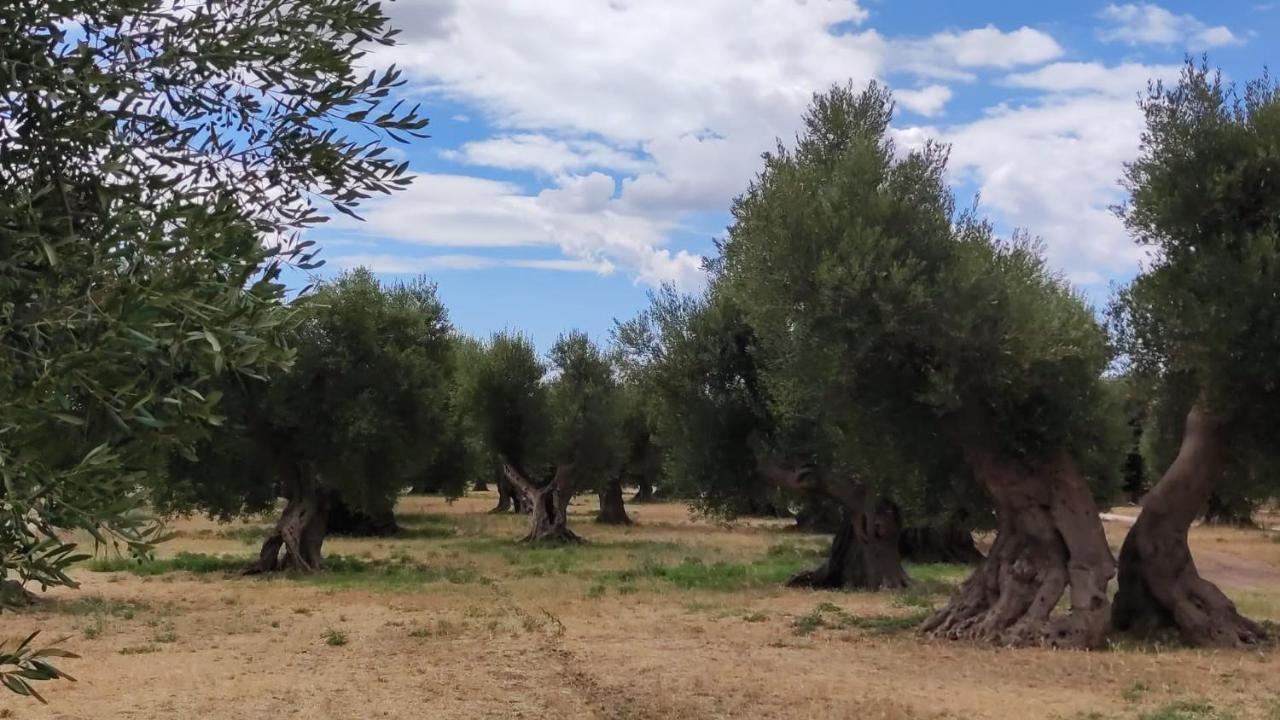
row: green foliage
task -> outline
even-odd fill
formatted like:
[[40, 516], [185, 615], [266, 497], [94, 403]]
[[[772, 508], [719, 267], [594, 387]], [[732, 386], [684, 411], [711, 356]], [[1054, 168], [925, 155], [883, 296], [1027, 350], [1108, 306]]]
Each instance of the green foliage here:
[[323, 637], [326, 645], [333, 646], [345, 646], [348, 642], [348, 638], [345, 632], [337, 629], [330, 628], [325, 633]]
[[[168, 511], [200, 510], [223, 519], [270, 508], [293, 471], [339, 497], [351, 509], [373, 513], [390, 511], [398, 494], [437, 459], [453, 413], [452, 401], [452, 333], [434, 285], [423, 280], [383, 286], [368, 270], [358, 269], [322, 285], [299, 307], [299, 324], [293, 339], [297, 357], [292, 369], [266, 382], [236, 383], [225, 388], [229, 406], [237, 410], [198, 450], [198, 461], [177, 458], [153, 494], [159, 507]], [[467, 479], [460, 475], [443, 479], [441, 484], [452, 494], [460, 493]]]
[[1216, 709], [1213, 705], [1200, 701], [1194, 701], [1180, 700], [1167, 704], [1156, 710], [1139, 715], [1139, 720], [1230, 720], [1236, 716], [1232, 713]]
[[1035, 459], [1061, 448], [1080, 454], [1100, 445], [1099, 420], [1108, 415], [1100, 379], [1109, 359], [1106, 335], [1077, 294], [1046, 266], [1038, 244], [1023, 235], [1003, 242], [971, 211], [957, 213], [945, 179], [947, 150], [935, 144], [900, 153], [887, 133], [893, 105], [887, 91], [874, 84], [861, 94], [841, 86], [816, 96], [794, 150], [783, 146], [765, 156], [763, 171], [734, 206], [734, 222], [717, 265], [716, 288], [735, 299], [756, 333], [765, 386], [779, 427], [771, 446], [782, 456], [859, 469], [868, 481], [916, 476], [944, 491], [956, 484], [959, 464], [954, 439], [964, 418], [979, 413], [1007, 455]]
[[[24, 638], [0, 640], [0, 684], [16, 694], [35, 698], [42, 703], [46, 702], [31, 683], [52, 680], [61, 678], [74, 681], [74, 678], [48, 663], [48, 658], [78, 658], [78, 655], [54, 647], [38, 648], [33, 647], [32, 643], [39, 633], [37, 631]], [[55, 641], [55, 645], [62, 641]]]
[[547, 442], [550, 432], [549, 397], [543, 378], [546, 371], [528, 337], [504, 332], [491, 337], [478, 357], [473, 358], [472, 365], [461, 384], [463, 397], [486, 448], [495, 455], [522, 469], [539, 468], [550, 460]]
[[[468, 584], [485, 580], [472, 566], [431, 566], [415, 562], [405, 555], [381, 560], [331, 554], [326, 558], [325, 572], [316, 574], [289, 574], [289, 579], [329, 588], [349, 589], [354, 588], [394, 591], [410, 591], [429, 583]], [[182, 552], [168, 558], [94, 560], [88, 564], [88, 569], [95, 572], [126, 572], [145, 577], [159, 576], [176, 572], [187, 572], [197, 575], [239, 576], [252, 558], [243, 556]]]
[[663, 453], [663, 473], [678, 496], [690, 498], [702, 511], [729, 516], [745, 512], [753, 502], [774, 492], [760, 477], [757, 440], [773, 433], [773, 422], [767, 400], [761, 392], [754, 334], [738, 307], [720, 295], [699, 298], [681, 295], [669, 286], [650, 296], [650, 307], [636, 318], [616, 326], [614, 339], [629, 364], [645, 368], [642, 386], [651, 402], [656, 439]]
[[886, 89], [874, 84], [861, 93], [839, 86], [815, 97], [794, 148], [781, 145], [764, 156], [764, 168], [733, 207], [734, 222], [709, 267], [714, 277], [706, 297], [685, 299], [668, 290], [655, 296], [647, 313], [616, 332], [629, 357], [645, 359], [658, 366], [655, 394], [664, 404], [659, 426], [670, 475], [696, 482], [701, 505], [731, 513], [737, 502], [769, 495], [761, 465], [808, 466], [837, 484], [854, 477], [902, 506], [908, 523], [965, 522], [971, 527], [990, 522], [989, 508], [962, 458], [963, 434], [976, 430], [993, 439], [1005, 456], [1034, 462], [1062, 449], [1072, 454], [1100, 496], [1114, 493], [1129, 434], [1116, 397], [1100, 380], [1110, 358], [1107, 337], [1088, 306], [1061, 278], [1047, 269], [1039, 244], [1023, 234], [1001, 241], [973, 210], [959, 212], [945, 183], [947, 149], [933, 143], [902, 153], [888, 135], [893, 103]]
[[622, 415], [624, 407], [611, 360], [584, 333], [571, 332], [561, 336], [550, 350], [547, 364], [541, 362], [528, 338], [508, 333], [495, 334], [485, 345], [467, 375], [462, 394], [488, 455], [511, 464], [536, 482], [549, 477], [556, 467], [572, 465], [575, 480], [596, 487], [613, 478], [623, 460]]
[[[1280, 96], [1275, 83], [1266, 75], [1241, 89], [1224, 84], [1220, 75], [1189, 61], [1176, 85], [1154, 84], [1141, 105], [1147, 119], [1139, 158], [1127, 167], [1125, 180], [1132, 199], [1120, 211], [1135, 240], [1151, 249], [1154, 258], [1142, 275], [1116, 295], [1111, 311], [1113, 327], [1135, 375], [1148, 384], [1163, 424], [1198, 400], [1226, 424], [1239, 476], [1259, 475], [1275, 490], [1274, 472], [1255, 472], [1254, 463], [1267, 463], [1274, 455], [1271, 434], [1279, 419], [1280, 391], [1275, 379], [1274, 360], [1280, 352], [1280, 313], [1275, 313], [1275, 298], [1280, 289], [1280, 191], [1273, 179], [1280, 171]], [[1166, 457], [1179, 432], [1160, 430], [1161, 446], [1151, 448], [1155, 455]]]
[[295, 234], [325, 217], [312, 204], [317, 199], [346, 214], [371, 192], [388, 192], [405, 184], [405, 165], [383, 157], [380, 143], [347, 138], [346, 128], [393, 135], [417, 133], [427, 122], [416, 114], [383, 107], [400, 78], [394, 73], [356, 74], [366, 44], [391, 44], [393, 35], [378, 5], [366, 0], [181, 3], [174, 0], [6, 2], [0, 10], [0, 228], [0, 508], [0, 578], [49, 585], [75, 585], [64, 570], [80, 556], [71, 544], [57, 540], [60, 530], [83, 529], [98, 543], [115, 543], [144, 554], [158, 537], [156, 525], [139, 512], [143, 482], [174, 452], [186, 452], [205, 427], [220, 421], [219, 388], [227, 372], [258, 377], [289, 362], [279, 271], [284, 262], [314, 268], [308, 245]]

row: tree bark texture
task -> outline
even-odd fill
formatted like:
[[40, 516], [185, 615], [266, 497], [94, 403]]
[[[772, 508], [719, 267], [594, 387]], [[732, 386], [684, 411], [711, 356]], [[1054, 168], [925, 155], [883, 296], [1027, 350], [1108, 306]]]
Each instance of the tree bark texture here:
[[272, 531], [264, 540], [257, 560], [245, 570], [245, 574], [252, 574], [290, 570], [301, 572], [315, 572], [322, 566], [322, 547], [325, 536], [328, 511], [326, 494], [315, 480], [303, 476], [303, 472], [298, 468], [285, 483], [286, 505]]
[[623, 498], [622, 483], [622, 478], [621, 474], [598, 491], [599, 509], [596, 519], [596, 523], [618, 525], [631, 525], [632, 521], [627, 514]]
[[1164, 476], [1143, 500], [1141, 513], [1126, 537], [1120, 556], [1119, 588], [1115, 600], [1113, 623], [1118, 630], [1147, 634], [1164, 629], [1176, 629], [1185, 643], [1202, 646], [1234, 647], [1253, 645], [1265, 639], [1266, 633], [1260, 625], [1240, 615], [1231, 601], [1214, 584], [1200, 577], [1188, 546], [1188, 530], [1211, 496], [1224, 460], [1224, 435], [1221, 422], [1197, 405], [1189, 411], [1179, 452]]
[[568, 508], [574, 492], [573, 463], [559, 464], [550, 482], [540, 486], [534, 485], [525, 475], [510, 464], [503, 463], [504, 472], [519, 494], [526, 498], [529, 508], [529, 530], [521, 542], [534, 543], [558, 543], [581, 542], [581, 538], [567, 527]]
[[768, 478], [779, 486], [819, 493], [836, 502], [841, 507], [841, 521], [826, 559], [818, 568], [800, 573], [787, 582], [790, 587], [867, 589], [872, 590], [902, 588], [910, 583], [902, 564], [899, 552], [900, 515], [896, 506], [886, 500], [870, 497], [864, 486], [852, 478], [841, 481], [824, 477], [807, 469], [784, 471], [772, 468], [765, 471]]
[[[1072, 459], [1062, 452], [1034, 468], [998, 457], [985, 437], [965, 445], [966, 458], [993, 501], [997, 519], [997, 536], [989, 553], [943, 608], [928, 617], [920, 629], [938, 638], [980, 640], [1013, 646], [1095, 647], [1101, 645], [1107, 632], [1110, 610], [1106, 587], [1116, 567], [1090, 490]], [[1069, 592], [1070, 608], [1065, 614], [1054, 614], [1055, 607], [1065, 592]]]

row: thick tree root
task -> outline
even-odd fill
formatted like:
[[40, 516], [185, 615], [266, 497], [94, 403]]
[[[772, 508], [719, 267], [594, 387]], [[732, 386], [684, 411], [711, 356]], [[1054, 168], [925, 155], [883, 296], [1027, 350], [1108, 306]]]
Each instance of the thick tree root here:
[[[995, 504], [1000, 528], [990, 553], [944, 607], [925, 620], [920, 630], [938, 638], [985, 641], [1010, 646], [1096, 647], [1102, 645], [1109, 625], [1110, 609], [1106, 589], [1116, 567], [1087, 485], [1070, 459], [1062, 454], [1037, 470], [997, 459], [992, 454], [975, 450], [970, 458], [977, 476], [983, 481]], [[1069, 588], [1071, 605], [1066, 615], [1055, 615], [1056, 604]]]

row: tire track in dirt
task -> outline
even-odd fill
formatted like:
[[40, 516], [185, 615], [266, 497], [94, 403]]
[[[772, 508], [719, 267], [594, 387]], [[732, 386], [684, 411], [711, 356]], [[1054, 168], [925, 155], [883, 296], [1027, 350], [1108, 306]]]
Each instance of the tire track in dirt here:
[[596, 720], [643, 720], [678, 717], [701, 717], [705, 715], [701, 708], [677, 702], [675, 698], [663, 698], [661, 707], [655, 707], [653, 695], [643, 695], [626, 686], [612, 685], [602, 681], [586, 669], [586, 663], [564, 642], [568, 629], [558, 616], [544, 607], [536, 606], [536, 612], [531, 612], [517, 602], [510, 591], [496, 582], [492, 587], [503, 610], [517, 616], [525, 628], [537, 628], [542, 640], [536, 645], [536, 651], [559, 668], [565, 686], [574, 691], [589, 709]]

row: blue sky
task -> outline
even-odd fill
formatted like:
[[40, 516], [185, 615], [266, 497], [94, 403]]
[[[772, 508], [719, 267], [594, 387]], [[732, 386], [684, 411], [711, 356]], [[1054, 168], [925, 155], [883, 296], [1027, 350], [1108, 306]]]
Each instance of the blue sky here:
[[880, 0], [550, 0], [533, 4], [497, 0], [400, 0], [387, 5], [404, 43], [370, 56], [371, 64], [397, 63], [408, 71], [406, 95], [423, 103], [433, 137], [400, 148], [418, 179], [408, 191], [366, 205], [363, 224], [339, 220], [311, 235], [322, 245], [326, 275], [364, 264], [388, 279], [423, 274], [435, 281], [457, 327], [480, 336], [505, 328], [524, 330], [545, 350], [560, 332], [577, 327], [604, 341], [615, 318], [628, 318], [646, 305], [646, 291], [665, 281], [693, 291], [701, 284], [700, 261], [728, 225], [730, 199], [743, 190], [776, 137], [791, 138], [811, 94], [835, 82], [885, 80], [899, 99], [894, 131], [903, 147], [934, 137], [952, 144], [952, 181], [963, 202], [980, 192], [983, 209], [1004, 233], [1022, 227], [1044, 239], [1051, 263], [1100, 304], [1111, 282], [1131, 277], [1141, 258], [1107, 207], [1123, 199], [1115, 181], [1136, 150], [1142, 122], [1135, 101], [1149, 77], [1174, 77], [1185, 54], [1205, 53], [1234, 80], [1251, 80], [1273, 61], [1280, 32], [1280, 2], [1151, 3]]

